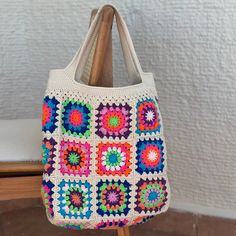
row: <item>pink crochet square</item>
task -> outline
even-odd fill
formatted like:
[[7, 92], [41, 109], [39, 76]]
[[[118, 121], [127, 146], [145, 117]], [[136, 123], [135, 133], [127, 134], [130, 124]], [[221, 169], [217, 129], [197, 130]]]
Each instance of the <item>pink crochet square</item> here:
[[73, 142], [62, 140], [60, 146], [60, 160], [59, 162], [60, 166], [59, 168], [61, 173], [64, 175], [69, 174], [67, 175], [80, 176], [89, 176], [89, 175], [91, 171], [90, 167], [91, 165], [91, 147], [89, 143], [87, 142], [81, 143], [83, 142], [77, 142], [73, 141]]

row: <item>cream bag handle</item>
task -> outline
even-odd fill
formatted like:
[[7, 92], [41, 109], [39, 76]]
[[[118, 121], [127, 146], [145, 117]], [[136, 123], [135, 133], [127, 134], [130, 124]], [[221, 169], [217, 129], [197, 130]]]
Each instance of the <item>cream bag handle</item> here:
[[123, 18], [118, 11], [113, 5], [107, 4], [101, 7], [100, 7], [89, 29], [85, 39], [81, 47], [77, 52], [72, 60], [69, 64], [64, 70], [68, 77], [73, 80], [77, 80], [81, 78], [84, 69], [90, 53], [97, 36], [101, 19], [101, 13], [104, 7], [110, 6], [114, 9], [116, 21], [121, 43], [123, 53], [128, 73], [128, 78], [131, 83], [137, 83], [142, 81], [143, 72], [134, 48], [132, 40], [125, 22]]

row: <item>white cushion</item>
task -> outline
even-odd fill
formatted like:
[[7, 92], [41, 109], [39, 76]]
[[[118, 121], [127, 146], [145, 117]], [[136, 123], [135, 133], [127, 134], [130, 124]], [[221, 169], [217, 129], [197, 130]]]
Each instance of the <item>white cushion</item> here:
[[41, 141], [42, 137], [41, 130], [41, 123], [40, 119], [22, 119], [20, 120], [0, 120], [0, 162], [25, 161], [34, 161], [41, 160]]

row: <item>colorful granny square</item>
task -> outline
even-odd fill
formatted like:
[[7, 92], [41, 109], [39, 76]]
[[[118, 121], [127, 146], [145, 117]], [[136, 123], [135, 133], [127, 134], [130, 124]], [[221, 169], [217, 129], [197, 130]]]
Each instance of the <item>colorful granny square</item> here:
[[57, 128], [56, 123], [58, 121], [57, 118], [58, 113], [57, 115], [58, 108], [57, 106], [59, 103], [55, 97], [51, 98], [48, 97], [50, 96], [46, 96], [43, 101], [42, 112], [42, 131], [47, 132], [45, 131], [49, 131], [51, 133]]
[[81, 142], [77, 142], [73, 141], [73, 142], [62, 140], [60, 146], [60, 160], [59, 162], [60, 166], [59, 168], [61, 173], [64, 175], [66, 174], [74, 176], [88, 176], [91, 172], [90, 168], [91, 164], [91, 145], [87, 142], [83, 143]]
[[51, 217], [55, 216], [54, 215], [53, 206], [53, 202], [54, 200], [52, 196], [54, 192], [53, 190], [52, 190], [55, 185], [49, 180], [50, 181], [43, 180], [42, 183], [41, 191], [41, 195], [43, 200], [44, 205], [46, 209], [47, 214]]
[[91, 115], [92, 108], [90, 104], [89, 103], [81, 102], [77, 100], [70, 99], [66, 99], [63, 103], [62, 110], [62, 133], [65, 134], [72, 135], [75, 137], [83, 137], [87, 138], [90, 136], [91, 132], [91, 119], [92, 113]]
[[68, 180], [68, 182], [64, 180], [63, 180], [58, 184], [59, 190], [59, 198], [58, 196], [59, 208], [58, 212], [62, 215], [64, 219], [69, 219], [74, 218], [85, 219], [83, 218], [89, 219], [92, 213], [91, 206], [92, 208], [92, 185], [87, 181], [75, 181]]
[[44, 174], [48, 174], [50, 176], [54, 170], [55, 169], [53, 165], [54, 165], [55, 161], [54, 159], [55, 157], [55, 150], [56, 152], [55, 145], [57, 144], [55, 140], [52, 138], [49, 139], [45, 138], [44, 137], [42, 144], [42, 158], [43, 156], [42, 162], [44, 166]]
[[126, 226], [128, 224], [128, 220], [126, 219], [122, 220], [103, 220], [99, 223], [96, 226], [97, 229], [115, 229], [117, 228]]
[[136, 198], [135, 207], [135, 211], [139, 212], [139, 213], [143, 212], [147, 213], [147, 212], [151, 213], [155, 213], [159, 211], [160, 211], [165, 204], [167, 200], [167, 196], [168, 194], [167, 192], [166, 181], [163, 177], [161, 178], [154, 178], [150, 180], [148, 179], [140, 179], [136, 185], [137, 189], [136, 188], [136, 193], [135, 200]]
[[129, 207], [130, 201], [131, 185], [127, 180], [123, 181], [119, 180], [118, 181], [112, 180], [100, 180], [97, 185], [97, 213], [102, 216], [108, 215], [107, 216], [113, 215], [114, 216], [121, 216], [122, 214], [127, 215], [130, 209]]
[[137, 165], [136, 171], [140, 173], [140, 174], [147, 173], [158, 173], [163, 171], [164, 165], [164, 156], [163, 149], [164, 151], [163, 140], [161, 139], [149, 139], [147, 140], [139, 140], [136, 144], [137, 152], [136, 150], [137, 156], [137, 160], [136, 167]]
[[143, 133], [143, 134], [152, 133], [152, 132], [156, 133], [160, 133], [160, 129], [161, 129], [159, 114], [157, 109], [157, 105], [154, 100], [150, 98], [146, 98], [145, 100], [139, 100], [137, 103], [136, 107], [137, 111], [136, 124], [136, 133], [140, 135]]
[[113, 175], [113, 176], [117, 175], [121, 176], [122, 175], [128, 176], [130, 173], [132, 169], [131, 168], [131, 148], [132, 146], [128, 143], [127, 142], [123, 143], [110, 143], [108, 142], [104, 143], [100, 142], [97, 146], [98, 151], [97, 149], [96, 161], [97, 159], [96, 167], [96, 171], [99, 175], [103, 176], [104, 175], [108, 176], [109, 175]]
[[95, 132], [98, 136], [102, 138], [105, 137], [109, 138], [110, 137], [114, 138], [118, 137], [119, 139], [124, 138], [128, 138], [128, 137], [131, 132], [130, 127], [131, 129], [131, 106], [129, 106], [126, 102], [125, 105], [120, 104], [118, 105], [114, 104], [110, 105], [108, 103], [104, 106], [101, 102], [97, 109], [98, 113], [99, 114], [96, 114], [97, 119], [96, 122], [96, 132]]

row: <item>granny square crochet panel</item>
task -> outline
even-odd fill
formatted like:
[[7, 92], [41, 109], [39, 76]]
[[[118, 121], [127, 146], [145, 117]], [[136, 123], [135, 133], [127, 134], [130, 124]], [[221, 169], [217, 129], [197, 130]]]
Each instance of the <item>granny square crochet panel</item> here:
[[167, 169], [167, 162], [165, 140], [163, 134], [163, 129], [157, 94], [154, 87], [145, 88], [140, 85], [138, 93], [135, 89], [129, 91], [125, 90], [117, 94], [108, 93], [104, 94], [98, 94], [79, 88], [73, 91], [61, 88], [47, 89], [43, 100], [42, 119], [42, 130], [43, 134], [42, 147], [42, 161], [44, 168], [42, 187], [41, 191], [48, 219], [54, 224], [69, 229], [109, 229], [142, 223], [167, 210], [170, 199], [170, 191], [166, 173]]

